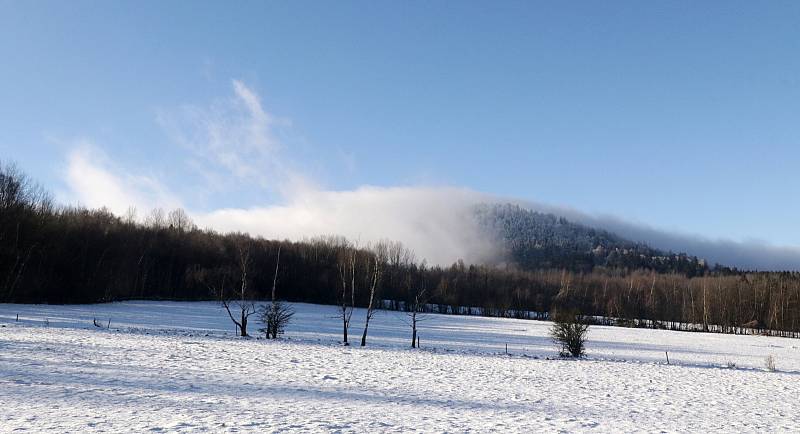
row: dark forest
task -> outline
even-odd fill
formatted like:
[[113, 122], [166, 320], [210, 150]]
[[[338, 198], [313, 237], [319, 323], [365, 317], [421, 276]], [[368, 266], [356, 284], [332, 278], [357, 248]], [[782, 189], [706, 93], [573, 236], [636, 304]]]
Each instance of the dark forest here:
[[[396, 241], [360, 246], [335, 235], [298, 242], [258, 239], [241, 233], [224, 234], [197, 228], [183, 210], [151, 212], [143, 222], [137, 222], [133, 214], [120, 218], [107, 210], [57, 206], [46, 192], [13, 165], [0, 165], [0, 301], [16, 303], [88, 303], [135, 299], [207, 300], [225, 297], [225, 288], [239, 288], [245, 279], [249, 298], [268, 299], [274, 283], [278, 298], [294, 302], [367, 305], [373, 280], [383, 308], [404, 309], [420, 303], [420, 294], [424, 294], [424, 309], [437, 312], [544, 319], [555, 309], [575, 309], [596, 323], [732, 333], [766, 333], [782, 336], [800, 336], [800, 272], [749, 272], [693, 266], [684, 272], [628, 267], [612, 260], [593, 267], [532, 269], [513, 265], [496, 266], [458, 263], [447, 266], [429, 266]], [[247, 270], [242, 270], [241, 252], [248, 251]], [[275, 271], [279, 247], [281, 251], [277, 277]]]

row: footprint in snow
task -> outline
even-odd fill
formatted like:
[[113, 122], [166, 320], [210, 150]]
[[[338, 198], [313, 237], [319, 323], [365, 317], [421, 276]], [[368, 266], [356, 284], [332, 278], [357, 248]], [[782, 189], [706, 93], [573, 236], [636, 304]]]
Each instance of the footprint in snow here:
[[334, 376], [328, 375], [326, 375], [321, 378], [323, 380], [333, 381], [338, 380], [338, 378]]

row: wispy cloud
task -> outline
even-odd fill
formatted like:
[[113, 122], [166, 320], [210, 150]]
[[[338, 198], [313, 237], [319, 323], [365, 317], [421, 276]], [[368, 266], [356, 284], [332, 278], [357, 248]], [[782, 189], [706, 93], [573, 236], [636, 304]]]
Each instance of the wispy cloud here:
[[281, 194], [312, 184], [309, 180], [292, 167], [292, 162], [286, 158], [284, 146], [279, 138], [281, 130], [289, 126], [291, 121], [274, 116], [265, 110], [258, 94], [240, 80], [232, 80], [233, 97], [218, 100], [207, 106], [186, 105], [174, 110], [163, 109], [158, 111], [157, 120], [174, 142], [180, 145], [191, 154], [187, 159], [192, 161], [192, 166], [204, 177], [212, 179], [233, 179], [250, 186], [255, 185]]

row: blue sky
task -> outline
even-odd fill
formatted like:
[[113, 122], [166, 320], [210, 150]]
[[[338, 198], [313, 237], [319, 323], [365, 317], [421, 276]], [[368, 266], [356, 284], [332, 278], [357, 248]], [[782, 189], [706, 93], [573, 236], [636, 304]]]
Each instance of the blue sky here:
[[[0, 159], [12, 160], [64, 200], [90, 201], [80, 187], [106, 181], [73, 179], [98, 167], [125, 186], [120, 191], [151, 189], [143, 198], [161, 197], [194, 211], [275, 206], [291, 201], [294, 176], [322, 191], [355, 191], [364, 186], [452, 187], [573, 208], [595, 215], [609, 214], [667, 230], [734, 240], [756, 239], [777, 245], [800, 246], [798, 190], [800, 159], [800, 2], [787, 2], [382, 2], [0, 2]], [[227, 148], [259, 174], [239, 170], [210, 144], [208, 123], [236, 136], [262, 113], [265, 117], [264, 137], [243, 139]], [[247, 94], [256, 98], [259, 107], [248, 106]]]

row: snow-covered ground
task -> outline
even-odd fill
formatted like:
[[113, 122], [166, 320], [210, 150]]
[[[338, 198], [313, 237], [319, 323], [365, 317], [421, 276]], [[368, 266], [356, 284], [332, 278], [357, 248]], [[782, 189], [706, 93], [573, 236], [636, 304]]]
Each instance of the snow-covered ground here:
[[[371, 322], [367, 348], [339, 346], [341, 327], [332, 306], [300, 305], [283, 341], [235, 338], [228, 315], [214, 302], [126, 302], [81, 306], [0, 305], [0, 432], [136, 432], [155, 431], [263, 432], [284, 431], [313, 432], [467, 432], [595, 431], [600, 432], [736, 432], [797, 431], [800, 427], [800, 340], [601, 327], [591, 328], [587, 360], [554, 359], [557, 350], [546, 336], [550, 323], [508, 319], [428, 315], [420, 327], [422, 350], [409, 349], [410, 332], [403, 313], [381, 312]], [[355, 311], [350, 340], [359, 339], [364, 311]], [[765, 371], [764, 358], [773, 355], [777, 372]], [[92, 326], [94, 317], [105, 326], [110, 318], [110, 330]]]

